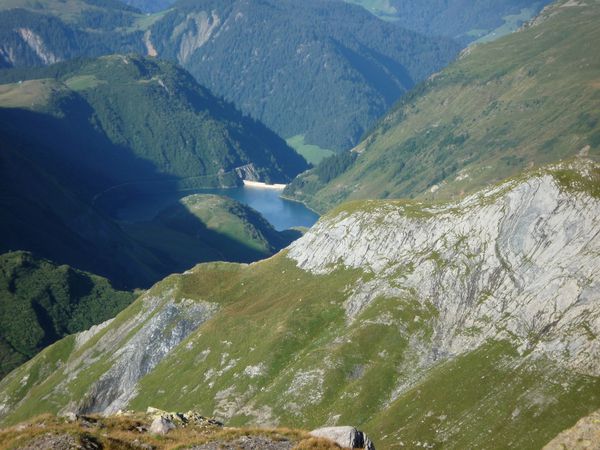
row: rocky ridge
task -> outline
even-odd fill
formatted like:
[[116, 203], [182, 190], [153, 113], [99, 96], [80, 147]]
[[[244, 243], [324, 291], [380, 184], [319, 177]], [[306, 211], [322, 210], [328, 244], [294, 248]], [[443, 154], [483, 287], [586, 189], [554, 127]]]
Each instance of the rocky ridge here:
[[[200, 265], [185, 273], [167, 278], [104, 327], [59, 342], [0, 382], [0, 416], [3, 423], [14, 423], [43, 412], [108, 413], [124, 408], [144, 411], [151, 404], [167, 409], [191, 409], [228, 423], [276, 426], [284, 424], [308, 429], [350, 423], [358, 425], [384, 449], [400, 445], [425, 448], [540, 448], [559, 432], [600, 407], [600, 386], [598, 345], [600, 298], [597, 276], [600, 266], [600, 166], [583, 158], [535, 171], [487, 189], [456, 204], [424, 204], [400, 201], [369, 201], [346, 204], [328, 215], [303, 237], [274, 257], [248, 265], [216, 263]], [[492, 435], [480, 432], [483, 428], [496, 431]]]
[[[595, 275], [600, 272], [600, 200], [585, 193], [565, 190], [553, 173], [566, 167], [558, 165], [529, 179], [516, 179], [482, 191], [458, 203], [428, 207], [418, 203], [370, 201], [365, 203], [355, 212], [346, 207], [322, 220], [303, 237], [290, 246], [288, 255], [303, 269], [318, 274], [329, 274], [341, 265], [365, 271], [365, 278], [349, 289], [345, 307], [349, 323], [379, 297], [413, 296], [423, 303], [431, 302], [439, 313], [434, 326], [434, 344], [427, 358], [433, 359], [450, 357], [476, 348], [489, 339], [509, 339], [515, 342], [521, 353], [534, 351], [546, 354], [572, 369], [600, 377], [600, 348], [598, 340], [589, 338], [600, 334], [600, 282]], [[597, 184], [599, 175], [590, 164], [574, 163], [580, 172]]]

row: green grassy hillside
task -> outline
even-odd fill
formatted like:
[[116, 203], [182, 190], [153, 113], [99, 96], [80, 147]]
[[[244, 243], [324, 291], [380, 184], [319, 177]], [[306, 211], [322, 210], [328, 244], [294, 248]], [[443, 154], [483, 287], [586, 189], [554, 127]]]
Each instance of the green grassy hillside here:
[[580, 153], [596, 156], [600, 155], [600, 64], [594, 43], [600, 39], [600, 2], [590, 1], [566, 8], [559, 2], [547, 11], [533, 26], [492, 43], [479, 45], [471, 49], [458, 61], [415, 89], [394, 108], [354, 150], [357, 158], [349, 164], [338, 157], [325, 164], [342, 170], [320, 169], [330, 174], [326, 177], [319, 175], [319, 169], [303, 174], [288, 187], [286, 195], [303, 201], [319, 211], [324, 211], [346, 199], [414, 197], [440, 199], [457, 198], [482, 186], [519, 172], [526, 168], [554, 161]]
[[75, 409], [84, 413], [131, 408], [140, 412], [151, 406], [169, 410], [193, 410], [225, 420], [232, 426], [251, 424], [311, 428], [328, 424], [351, 424], [366, 430], [380, 449], [417, 448], [538, 449], [559, 432], [600, 407], [600, 380], [594, 343], [599, 329], [596, 274], [598, 266], [596, 232], [598, 165], [576, 161], [574, 167], [547, 168], [506, 182], [460, 204], [431, 205], [399, 201], [361, 201], [344, 205], [321, 220], [302, 240], [272, 258], [248, 265], [211, 262], [161, 281], [118, 316], [106, 329], [61, 340], [0, 382], [0, 413], [4, 424], [13, 424], [41, 413], [61, 413]]
[[514, 31], [524, 23], [535, 16], [551, 0], [486, 0], [473, 2], [468, 0], [431, 0], [426, 2], [415, 0], [347, 0], [348, 2], [360, 5], [385, 20], [393, 21], [401, 26], [427, 35], [442, 36], [449, 36], [465, 43], [484, 37], [488, 39], [495, 39], [503, 35]]
[[133, 293], [114, 290], [108, 280], [67, 266], [57, 266], [49, 261], [37, 258], [26, 252], [12, 252], [0, 255], [0, 378], [31, 358], [45, 347], [69, 334], [85, 330], [114, 316], [134, 300]]

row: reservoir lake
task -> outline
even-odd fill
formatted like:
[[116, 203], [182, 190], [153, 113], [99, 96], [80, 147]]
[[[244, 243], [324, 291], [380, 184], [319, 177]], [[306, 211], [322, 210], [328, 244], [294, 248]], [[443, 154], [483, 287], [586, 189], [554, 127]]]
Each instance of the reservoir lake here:
[[295, 227], [310, 227], [320, 218], [317, 214], [300, 203], [280, 198], [281, 190], [252, 186], [223, 189], [199, 189], [156, 194], [142, 194], [131, 197], [125, 204], [121, 204], [115, 211], [116, 218], [121, 221], [134, 222], [149, 221], [161, 210], [187, 196], [195, 194], [213, 194], [231, 198], [249, 206], [258, 211], [279, 231]]

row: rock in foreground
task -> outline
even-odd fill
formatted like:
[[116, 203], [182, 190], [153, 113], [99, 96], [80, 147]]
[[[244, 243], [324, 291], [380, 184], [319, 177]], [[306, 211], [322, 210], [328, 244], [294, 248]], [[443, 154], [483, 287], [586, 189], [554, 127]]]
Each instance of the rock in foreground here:
[[122, 449], [164, 450], [175, 448], [194, 450], [238, 449], [247, 450], [265, 450], [340, 449], [339, 445], [327, 439], [315, 439], [305, 431], [288, 429], [230, 428], [194, 412], [182, 413], [170, 413], [150, 407], [147, 413], [120, 412], [116, 415], [103, 417], [91, 415], [71, 417], [41, 416], [29, 422], [23, 423], [10, 428], [0, 429], [0, 449], [37, 450], [70, 450], [74, 449], [89, 450]]
[[331, 427], [321, 428], [311, 431], [309, 435], [319, 438], [325, 438], [330, 440], [345, 448], [375, 450], [375, 447], [367, 435], [353, 427], [349, 426], [340, 426], [336, 427]]

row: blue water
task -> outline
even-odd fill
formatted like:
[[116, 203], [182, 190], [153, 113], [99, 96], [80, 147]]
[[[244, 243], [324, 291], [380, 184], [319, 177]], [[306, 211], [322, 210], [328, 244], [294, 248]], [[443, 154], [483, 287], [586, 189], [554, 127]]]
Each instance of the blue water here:
[[282, 191], [245, 186], [237, 188], [225, 189], [201, 189], [169, 193], [142, 195], [138, 195], [128, 199], [127, 203], [120, 206], [116, 212], [117, 219], [128, 222], [149, 221], [164, 208], [186, 196], [197, 193], [214, 194], [232, 198], [253, 208], [258, 211], [278, 230], [282, 230], [297, 226], [310, 227], [318, 220], [319, 216], [307, 208], [303, 204], [283, 199], [279, 196]]

